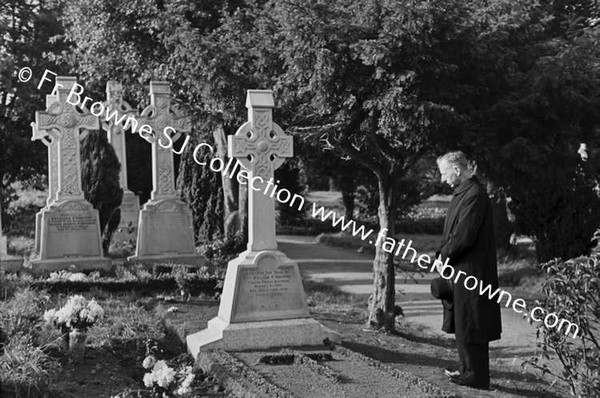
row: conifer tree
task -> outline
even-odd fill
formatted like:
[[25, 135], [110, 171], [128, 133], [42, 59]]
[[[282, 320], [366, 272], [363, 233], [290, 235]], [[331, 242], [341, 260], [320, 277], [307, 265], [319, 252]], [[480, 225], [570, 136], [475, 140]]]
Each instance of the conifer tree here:
[[[223, 194], [221, 186], [221, 178], [219, 173], [211, 171], [208, 165], [212, 154], [205, 151], [198, 152], [197, 158], [201, 162], [207, 162], [206, 166], [199, 165], [193, 158], [193, 151], [185, 151], [182, 155], [179, 170], [178, 185], [180, 189], [180, 195], [188, 204], [192, 210], [194, 231], [196, 242], [208, 242], [223, 235]], [[200, 142], [193, 136], [188, 145], [193, 148]]]
[[119, 174], [121, 167], [114, 149], [103, 132], [91, 130], [82, 142], [81, 151], [82, 173], [82, 186], [85, 198], [99, 211], [100, 227], [102, 234], [102, 244], [104, 253], [107, 254], [112, 236], [118, 226], [120, 219], [120, 207], [123, 195], [123, 190], [120, 186], [119, 179]]

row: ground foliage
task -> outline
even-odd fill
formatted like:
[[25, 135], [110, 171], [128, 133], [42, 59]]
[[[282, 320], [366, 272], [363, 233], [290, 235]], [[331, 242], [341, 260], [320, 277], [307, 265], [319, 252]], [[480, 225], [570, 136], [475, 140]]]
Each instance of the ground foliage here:
[[[559, 319], [565, 319], [579, 326], [577, 338], [573, 338], [571, 329], [570, 335], [565, 335], [567, 325], [561, 329], [555, 328], [549, 328], [543, 323], [539, 324], [538, 335], [541, 339], [541, 345], [544, 357], [549, 358], [549, 353], [555, 353], [562, 366], [562, 372], [554, 375], [567, 383], [571, 388], [572, 393], [578, 396], [598, 397], [600, 393], [600, 337], [597, 332], [600, 325], [600, 302], [598, 294], [600, 290], [600, 253], [591, 255], [579, 257], [566, 261], [555, 259], [541, 265], [542, 270], [549, 274], [550, 279], [544, 286], [545, 299], [543, 305], [547, 312], [554, 312]], [[540, 358], [532, 358], [528, 363], [540, 369], [545, 373], [552, 373], [548, 367], [538, 365]]]

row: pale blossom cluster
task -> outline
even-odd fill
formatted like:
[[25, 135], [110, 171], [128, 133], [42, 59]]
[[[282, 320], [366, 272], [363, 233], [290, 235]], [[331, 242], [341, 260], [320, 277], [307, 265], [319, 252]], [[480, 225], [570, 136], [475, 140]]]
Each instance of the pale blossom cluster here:
[[44, 320], [58, 327], [65, 327], [71, 329], [81, 329], [85, 330], [93, 325], [96, 321], [104, 316], [104, 309], [97, 303], [95, 299], [88, 300], [84, 297], [80, 295], [75, 295], [70, 297], [65, 305], [58, 310], [54, 309], [50, 309], [44, 313]]
[[49, 281], [60, 281], [65, 280], [73, 282], [82, 281], [88, 280], [86, 274], [80, 272], [78, 273], [73, 273], [63, 270], [59, 270], [61, 271], [51, 273], [48, 278]]
[[157, 360], [153, 355], [149, 355], [144, 360], [142, 364], [144, 368], [151, 371], [145, 374], [143, 379], [145, 387], [156, 389], [163, 392], [163, 397], [168, 392], [173, 391], [175, 395], [185, 395], [191, 392], [191, 385], [195, 376], [191, 366], [187, 366], [178, 372], [168, 366], [164, 360]]

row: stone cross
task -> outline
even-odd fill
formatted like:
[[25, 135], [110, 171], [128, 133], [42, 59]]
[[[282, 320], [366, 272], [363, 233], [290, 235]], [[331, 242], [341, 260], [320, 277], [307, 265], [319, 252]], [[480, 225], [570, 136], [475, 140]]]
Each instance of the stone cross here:
[[151, 194], [151, 200], [155, 201], [163, 199], [171, 199], [177, 197], [174, 181], [174, 169], [172, 149], [166, 149], [160, 146], [158, 142], [159, 138], [163, 136], [163, 143], [165, 140], [162, 133], [166, 127], [171, 127], [175, 130], [177, 134], [173, 134], [171, 129], [166, 131], [170, 134], [174, 135], [173, 142], [183, 133], [191, 133], [191, 120], [189, 116], [184, 116], [176, 109], [171, 109], [171, 104], [169, 83], [162, 81], [151, 81], [150, 86], [151, 104], [142, 111], [141, 116], [137, 118], [140, 125], [147, 124], [152, 128], [155, 138], [152, 143], [153, 187]]
[[[56, 129], [42, 130], [37, 130], [34, 122], [31, 123], [32, 131], [32, 141], [39, 140], [48, 147], [48, 197], [46, 203], [48, 207], [56, 198], [56, 193], [58, 190], [58, 142], [60, 134]], [[58, 98], [52, 95], [46, 95], [46, 112], [56, 112], [59, 107]]]
[[252, 189], [249, 189], [249, 236], [248, 249], [252, 251], [273, 250], [277, 249], [275, 233], [275, 209], [272, 191], [268, 191], [273, 185], [274, 170], [281, 166], [285, 158], [293, 156], [293, 142], [292, 137], [286, 136], [281, 128], [272, 121], [272, 110], [274, 106], [273, 92], [269, 90], [248, 90], [246, 103], [249, 121], [240, 127], [234, 136], [228, 137], [228, 156], [237, 158], [245, 169], [249, 172], [248, 182], [255, 178]]
[[[127, 172], [126, 147], [125, 130], [122, 124], [115, 124], [115, 118], [111, 118], [110, 122], [103, 123], [103, 127], [107, 133], [108, 140], [112, 145], [115, 150], [118, 159], [121, 165], [120, 178], [120, 185], [124, 191], [128, 191]], [[109, 115], [116, 111], [117, 113], [117, 119], [123, 116], [135, 115], [137, 112], [128, 103], [123, 100], [123, 88], [120, 83], [113, 81], [108, 81], [106, 88], [107, 101], [105, 105], [110, 108]]]
[[56, 201], [60, 202], [65, 200], [84, 199], [81, 183], [80, 147], [79, 133], [81, 129], [99, 129], [98, 117], [91, 115], [88, 110], [82, 110], [67, 102], [67, 98], [71, 89], [76, 82], [76, 77], [59, 77], [55, 78], [58, 89], [58, 107], [52, 107], [47, 111], [36, 111], [35, 130], [39, 131], [44, 130], [57, 129], [60, 133], [58, 144], [59, 165], [58, 170], [58, 190], [56, 194]]

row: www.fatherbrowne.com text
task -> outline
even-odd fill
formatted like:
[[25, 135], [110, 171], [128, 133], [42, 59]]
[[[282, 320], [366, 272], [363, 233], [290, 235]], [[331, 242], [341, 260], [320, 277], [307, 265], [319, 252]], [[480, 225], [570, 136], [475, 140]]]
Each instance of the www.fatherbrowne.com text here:
[[[565, 330], [565, 336], [573, 330], [572, 337], [576, 338], [579, 332], [579, 326], [565, 319], [561, 319], [554, 313], [545, 314], [545, 310], [537, 306], [528, 311], [526, 303], [521, 297], [513, 300], [511, 294], [499, 288], [493, 289], [489, 283], [485, 287], [483, 282], [461, 270], [456, 271], [447, 258], [441, 266], [427, 254], [418, 255], [417, 251], [412, 246], [412, 239], [407, 242], [403, 238], [398, 243], [395, 238], [387, 236], [387, 229], [377, 232], [375, 239], [371, 239], [375, 233], [372, 229], [366, 229], [364, 225], [358, 226], [354, 220], [348, 220], [332, 211], [326, 212], [326, 208], [312, 203], [311, 217], [325, 222], [329, 219], [333, 226], [349, 232], [354, 236], [389, 253], [399, 256], [404, 260], [411, 254], [410, 263], [416, 263], [419, 268], [432, 272], [439, 270], [441, 277], [458, 284], [461, 279], [465, 289], [473, 291], [477, 289], [481, 296], [487, 295], [490, 301], [496, 299], [499, 304], [506, 297], [505, 308], [511, 305], [514, 311], [536, 322], [543, 321], [545, 326], [550, 329]], [[268, 196], [299, 211], [305, 211], [305, 200], [301, 195], [295, 194], [284, 188], [279, 188], [272, 178], [265, 182], [261, 176], [254, 176], [236, 160], [230, 158], [227, 163], [219, 157], [212, 157], [210, 162], [204, 162], [199, 157], [200, 150], [206, 149], [214, 155], [215, 149], [208, 143], [200, 143], [193, 149], [193, 160], [201, 166], [208, 166], [212, 171], [221, 173], [231, 179], [235, 177], [240, 184], [249, 186], [253, 191], [261, 191]], [[104, 115], [106, 122], [122, 125], [126, 130], [130, 128], [133, 133], [137, 132], [150, 143], [155, 143], [157, 138], [151, 126], [139, 123], [135, 117], [130, 115], [119, 115], [119, 111], [99, 101], [95, 102], [89, 97], [83, 97], [84, 89], [80, 84], [73, 84], [66, 101], [75, 106], [85, 108], [87, 103], [91, 103], [89, 109], [93, 115], [99, 117]], [[160, 146], [181, 155], [185, 148], [190, 136], [178, 151], [173, 148], [176, 132], [174, 128], [167, 126], [159, 133], [163, 135], [157, 142]], [[30, 68], [26, 67], [20, 70], [18, 77], [21, 82], [28, 82], [32, 76]], [[51, 81], [46, 75], [57, 75], [53, 72], [46, 70], [37, 88], [41, 88], [45, 81]], [[52, 95], [57, 95], [59, 87], [55, 84]]]

